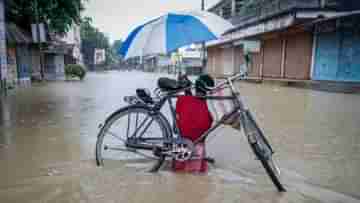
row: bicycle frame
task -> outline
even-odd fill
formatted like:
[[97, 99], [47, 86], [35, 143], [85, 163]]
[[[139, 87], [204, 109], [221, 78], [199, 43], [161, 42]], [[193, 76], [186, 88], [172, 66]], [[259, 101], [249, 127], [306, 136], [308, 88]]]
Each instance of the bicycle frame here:
[[[157, 158], [157, 164], [153, 167], [152, 172], [157, 171], [166, 159], [166, 157], [171, 157], [176, 160], [186, 160], [192, 158], [193, 146], [201, 142], [205, 142], [207, 137], [216, 129], [230, 119], [233, 118], [239, 119], [241, 128], [246, 136], [251, 147], [255, 155], [261, 162], [265, 170], [278, 190], [282, 192], [286, 191], [279, 179], [280, 171], [272, 158], [273, 150], [271, 146], [256, 122], [250, 111], [246, 108], [241, 98], [240, 93], [233, 83], [234, 81], [242, 78], [243, 74], [237, 74], [225, 80], [210, 90], [209, 95], [195, 97], [206, 100], [230, 100], [233, 104], [233, 108], [231, 112], [227, 113], [200, 137], [193, 142], [181, 139], [181, 133], [176, 122], [176, 111], [171, 99], [179, 97], [193, 88], [192, 86], [170, 92], [160, 92], [164, 95], [159, 95], [158, 100], [154, 102], [148, 102], [139, 98], [142, 96], [135, 97], [135, 103], [130, 102], [134, 99], [129, 98], [130, 108], [142, 108], [146, 113], [146, 117], [138, 126], [138, 114], [136, 114], [136, 128], [134, 133], [129, 137], [127, 131], [127, 137], [125, 142], [126, 150], [145, 156], [147, 155], [137, 151], [138, 149], [152, 151]], [[163, 131], [162, 137], [143, 137], [144, 133], [151, 124], [155, 118]], [[162, 114], [161, 109], [167, 102], [170, 108], [173, 125], [172, 127], [167, 118]], [[98, 166], [102, 164], [101, 152], [97, 152], [102, 146], [102, 138], [99, 145], [97, 140], [96, 153]], [[231, 92], [229, 96], [210, 96], [218, 91], [229, 88]], [[99, 135], [104, 136], [105, 125], [101, 130]], [[179, 139], [173, 139], [173, 133], [177, 134]], [[129, 124], [127, 129], [129, 129], [131, 111], [128, 115]], [[151, 118], [150, 123], [145, 125], [150, 116]], [[121, 111], [112, 114], [117, 115]], [[111, 126], [113, 123], [105, 123]], [[146, 141], [157, 141], [151, 143]], [[144, 129], [139, 132], [143, 126]], [[116, 150], [122, 150], [120, 149], [113, 148]], [[136, 136], [140, 132], [140, 136]]]
[[[226, 121], [233, 116], [238, 113], [241, 115], [248, 112], [244, 105], [240, 96], [240, 93], [234, 85], [233, 82], [234, 81], [241, 78], [243, 76], [240, 74], [238, 74], [228, 78], [223, 82], [222, 82], [212, 89], [211, 93], [215, 93], [220, 90], [229, 88], [231, 91], [231, 96], [195, 96], [198, 98], [206, 100], [230, 100], [233, 102], [234, 106], [233, 110], [229, 113], [226, 114], [209, 129], [200, 137], [194, 141], [194, 144], [204, 141], [210, 134], [212, 132], [217, 129], [220, 125], [225, 124]], [[172, 104], [172, 99], [182, 95], [177, 94], [183, 92], [191, 87], [188, 88], [185, 88], [177, 91], [168, 93], [168, 95], [164, 96], [154, 107], [154, 111], [160, 111], [163, 106], [168, 103], [170, 108], [173, 126], [172, 125], [173, 131], [177, 134], [181, 133], [180, 132], [176, 123], [176, 114], [173, 103]], [[240, 116], [242, 126], [246, 125], [242, 118], [244, 116]]]
[[[241, 98], [240, 93], [236, 87], [234, 86], [233, 82], [242, 78], [243, 74], [238, 74], [228, 78], [224, 81], [218, 84], [216, 87], [212, 88], [211, 93], [216, 93], [216, 92], [227, 88], [231, 90], [231, 96], [195, 96], [198, 98], [206, 100], [232, 100], [234, 107], [231, 112], [227, 113], [200, 137], [194, 141], [194, 144], [205, 141], [208, 136], [221, 125], [226, 123], [225, 122], [229, 119], [236, 114], [239, 113], [240, 117], [239, 116], [241, 126], [244, 133], [247, 137], [250, 144], [256, 143], [256, 138], [252, 134], [247, 128], [246, 119], [250, 120], [258, 131], [260, 135], [264, 139], [266, 144], [270, 149], [273, 154], [273, 149], [258, 126], [249, 110], [245, 106]], [[172, 134], [174, 133], [180, 136], [180, 131], [176, 123], [176, 112], [173, 104], [172, 99], [177, 98], [183, 94], [180, 94], [193, 87], [188, 87], [173, 92], [169, 92], [158, 101], [160, 102], [156, 102], [152, 108], [152, 112], [155, 114], [161, 111], [162, 107], [168, 102], [170, 108], [172, 121]], [[135, 144], [132, 147], [152, 150], [150, 146]], [[174, 136], [170, 135], [171, 139]], [[144, 140], [148, 140], [145, 137]]]

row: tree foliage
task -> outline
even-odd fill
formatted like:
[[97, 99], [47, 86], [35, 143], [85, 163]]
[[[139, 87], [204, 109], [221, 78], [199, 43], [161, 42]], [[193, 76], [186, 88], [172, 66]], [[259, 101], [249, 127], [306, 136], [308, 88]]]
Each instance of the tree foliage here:
[[120, 49], [122, 46], [123, 41], [121, 39], [119, 40], [115, 40], [112, 46], [112, 48], [115, 54], [120, 55], [118, 54]]
[[69, 79], [77, 77], [81, 80], [83, 80], [86, 75], [86, 71], [84, 67], [78, 64], [70, 64], [65, 67], [65, 76]]
[[88, 66], [92, 66], [94, 63], [94, 53], [96, 48], [99, 49], [105, 49], [106, 53], [106, 64], [109, 64], [111, 59], [111, 52], [112, 52], [109, 41], [108, 37], [102, 32], [98, 29], [92, 25], [92, 19], [88, 17], [85, 17], [82, 21], [81, 23], [80, 30], [82, 42], [82, 52], [84, 57], [84, 61]]
[[5, 0], [6, 8], [6, 16], [9, 21], [11, 21], [24, 28], [30, 29], [29, 25], [38, 21], [46, 23], [51, 31], [58, 33], [66, 33], [71, 27], [75, 23], [80, 23], [81, 19], [80, 13], [84, 9], [82, 0]]

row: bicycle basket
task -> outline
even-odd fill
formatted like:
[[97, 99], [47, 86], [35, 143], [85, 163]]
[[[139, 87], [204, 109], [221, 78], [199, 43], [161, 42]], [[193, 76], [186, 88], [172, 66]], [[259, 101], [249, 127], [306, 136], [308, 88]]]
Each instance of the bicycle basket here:
[[[232, 101], [230, 100], [209, 100], [207, 101], [209, 108], [210, 112], [215, 121], [219, 121], [226, 115], [230, 113], [234, 110], [234, 105]], [[241, 126], [240, 125], [240, 121], [239, 116], [240, 118], [240, 113], [238, 112], [225, 121], [224, 124], [232, 127], [235, 129], [240, 130]], [[227, 96], [231, 95], [231, 93], [230, 89], [223, 89], [218, 91], [212, 96]]]

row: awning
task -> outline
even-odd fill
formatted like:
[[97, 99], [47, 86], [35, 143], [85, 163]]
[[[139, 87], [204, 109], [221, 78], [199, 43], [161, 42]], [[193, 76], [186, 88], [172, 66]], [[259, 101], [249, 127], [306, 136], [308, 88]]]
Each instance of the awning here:
[[[319, 23], [341, 18], [353, 16], [360, 15], [360, 10], [357, 11], [332, 13], [322, 12], [312, 12], [316, 14], [315, 17], [308, 14], [312, 13], [306, 12], [299, 12], [295, 14], [290, 13], [281, 17], [263, 22], [258, 23], [254, 25], [242, 28], [236, 31], [229, 32], [222, 37], [218, 40], [208, 42], [206, 45], [208, 47], [216, 46], [224, 44], [230, 43], [237, 40], [245, 39], [272, 32], [285, 30], [291, 27], [301, 27], [299, 28], [309, 27]], [[299, 24], [295, 23], [297, 18], [303, 19], [307, 19], [303, 16], [310, 16], [307, 21]], [[311, 20], [309, 19], [314, 18]]]
[[344, 12], [342, 12], [336, 15], [330, 17], [326, 17], [322, 18], [312, 21], [298, 25], [299, 26], [303, 27], [312, 26], [316, 24], [333, 20], [348, 17], [355, 16], [359, 15], [360, 17], [360, 10], [356, 10], [358, 11]]
[[63, 43], [64, 44], [52, 44], [48, 46], [45, 50], [43, 50], [44, 53], [53, 54], [68, 55], [72, 55], [72, 51], [74, 47], [74, 45], [71, 45]]

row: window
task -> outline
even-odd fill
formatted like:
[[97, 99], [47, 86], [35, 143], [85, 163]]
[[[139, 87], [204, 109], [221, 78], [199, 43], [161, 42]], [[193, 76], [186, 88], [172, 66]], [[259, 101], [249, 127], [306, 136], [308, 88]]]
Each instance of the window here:
[[244, 3], [244, 0], [235, 0], [235, 15], [238, 15], [239, 14], [242, 7]]
[[228, 19], [232, 17], [231, 12], [232, 12], [232, 8], [231, 1], [230, 3], [226, 3], [222, 8], [222, 17], [226, 19]]

